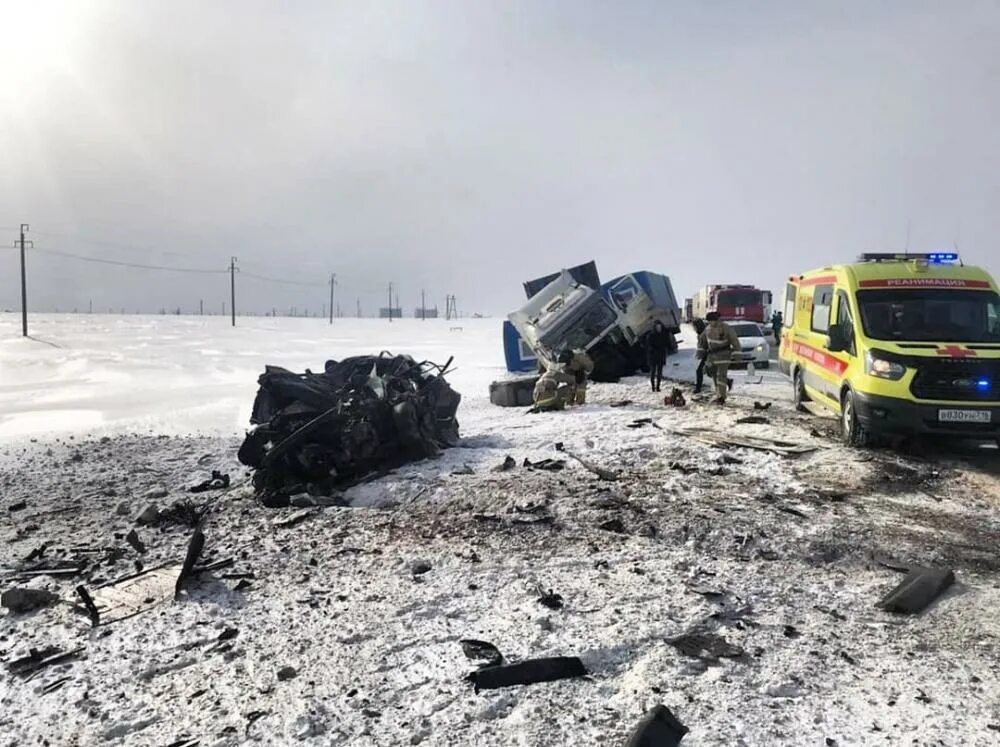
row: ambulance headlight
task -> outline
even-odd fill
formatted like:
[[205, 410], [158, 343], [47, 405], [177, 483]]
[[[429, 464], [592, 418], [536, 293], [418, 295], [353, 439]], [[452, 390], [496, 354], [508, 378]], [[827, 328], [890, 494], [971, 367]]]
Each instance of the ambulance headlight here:
[[906, 370], [905, 366], [896, 362], [885, 360], [869, 352], [866, 355], [866, 369], [869, 375], [880, 378], [895, 381], [901, 379]]

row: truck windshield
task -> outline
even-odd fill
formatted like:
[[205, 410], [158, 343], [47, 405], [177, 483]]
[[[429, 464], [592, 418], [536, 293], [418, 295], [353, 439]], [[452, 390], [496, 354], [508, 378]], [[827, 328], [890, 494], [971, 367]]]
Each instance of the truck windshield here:
[[1000, 298], [995, 292], [951, 289], [860, 290], [857, 295], [863, 327], [869, 338], [880, 340], [943, 342], [1000, 342]]

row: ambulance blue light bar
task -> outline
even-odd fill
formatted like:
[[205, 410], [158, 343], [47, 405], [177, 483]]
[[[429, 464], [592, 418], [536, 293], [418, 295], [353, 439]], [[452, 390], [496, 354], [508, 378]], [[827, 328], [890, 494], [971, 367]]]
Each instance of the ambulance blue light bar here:
[[954, 252], [941, 252], [937, 253], [931, 253], [927, 255], [927, 261], [932, 264], [949, 264], [957, 262], [959, 259], [958, 253]]
[[960, 258], [958, 252], [937, 252], [933, 253], [865, 253], [860, 256], [861, 261], [870, 262], [899, 261], [924, 261], [930, 264], [951, 264], [959, 262]]

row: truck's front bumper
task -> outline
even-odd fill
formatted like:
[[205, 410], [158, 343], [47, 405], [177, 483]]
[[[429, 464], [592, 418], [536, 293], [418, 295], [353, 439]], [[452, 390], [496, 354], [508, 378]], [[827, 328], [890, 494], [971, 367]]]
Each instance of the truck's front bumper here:
[[[937, 434], [973, 438], [992, 439], [1000, 437], [1000, 405], [991, 402], [977, 403], [966, 402], [941, 404], [930, 404], [909, 400], [855, 392], [855, 406], [858, 419], [865, 428], [874, 433], [901, 434]], [[970, 412], [989, 412], [989, 422], [952, 422], [941, 419], [941, 410]]]

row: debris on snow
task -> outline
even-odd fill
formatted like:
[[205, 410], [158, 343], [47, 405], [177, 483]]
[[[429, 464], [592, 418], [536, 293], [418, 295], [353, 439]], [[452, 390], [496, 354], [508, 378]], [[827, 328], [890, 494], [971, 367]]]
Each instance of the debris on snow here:
[[703, 631], [694, 631], [665, 641], [683, 654], [690, 657], [702, 659], [709, 662], [717, 662], [719, 658], [741, 658], [745, 653], [743, 649], [730, 643], [717, 634]]
[[577, 657], [550, 657], [548, 658], [531, 659], [516, 663], [484, 668], [468, 674], [468, 679], [474, 686], [475, 692], [485, 689], [495, 689], [518, 685], [555, 681], [568, 678], [583, 677], [588, 674], [581, 660]]
[[40, 650], [30, 649], [28, 655], [13, 660], [7, 665], [10, 672], [22, 677], [29, 678], [39, 671], [50, 666], [68, 661], [78, 656], [85, 650], [81, 647], [65, 652], [53, 645]]
[[134, 528], [129, 531], [125, 538], [126, 542], [139, 554], [144, 554], [147, 550], [139, 537], [137, 532]]
[[511, 455], [507, 455], [502, 463], [494, 467], [492, 471], [495, 472], [503, 472], [513, 470], [516, 466], [516, 461]]
[[473, 661], [482, 661], [481, 667], [490, 667], [502, 665], [504, 659], [502, 653], [491, 643], [484, 641], [473, 639], [463, 639], [459, 641], [466, 657]]
[[630, 737], [625, 747], [677, 747], [689, 729], [681, 723], [671, 711], [660, 703], [647, 712]]
[[564, 601], [562, 596], [554, 592], [550, 589], [547, 593], [543, 593], [537, 600], [537, 602], [550, 609], [555, 610], [563, 609]]
[[381, 354], [327, 362], [324, 373], [296, 374], [281, 368], [269, 366], [261, 376], [250, 422], [255, 426], [248, 434], [238, 452], [240, 461], [254, 469], [253, 485], [267, 506], [288, 505], [288, 497], [313, 486], [308, 492], [321, 494], [363, 478], [373, 472], [437, 455], [442, 448], [457, 446], [459, 441], [456, 413], [461, 398], [443, 378], [451, 361], [443, 366], [416, 361], [410, 356]]
[[917, 614], [925, 609], [955, 582], [954, 572], [949, 569], [918, 568], [910, 569], [903, 581], [884, 598], [878, 605], [887, 611], [909, 614]]
[[188, 489], [190, 493], [199, 493], [214, 490], [224, 489], [230, 487], [230, 476], [221, 472], [216, 470], [212, 470], [211, 476], [212, 477]]
[[58, 603], [60, 599], [58, 595], [43, 589], [36, 589], [24, 587], [14, 587], [3, 592], [0, 596], [0, 605], [17, 614], [24, 613], [50, 606]]

